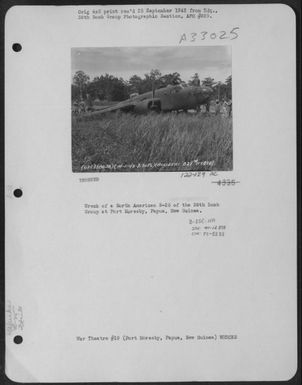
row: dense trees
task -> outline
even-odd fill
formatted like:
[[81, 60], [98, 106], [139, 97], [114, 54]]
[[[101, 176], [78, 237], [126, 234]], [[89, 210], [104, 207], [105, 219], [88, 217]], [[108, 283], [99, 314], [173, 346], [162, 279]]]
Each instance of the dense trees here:
[[134, 75], [127, 81], [109, 74], [99, 76], [90, 81], [90, 77], [82, 71], [77, 71], [73, 77], [72, 88], [72, 100], [92, 100], [97, 99], [109, 101], [120, 101], [129, 98], [132, 93], [142, 93], [150, 91], [154, 89], [171, 85], [181, 84], [185, 86], [188, 85], [200, 85], [212, 87], [214, 91], [214, 97], [220, 99], [232, 97], [232, 76], [229, 76], [224, 83], [220, 82], [216, 83], [214, 79], [208, 76], [201, 81], [198, 73], [193, 74], [190, 80], [186, 83], [181, 79], [181, 75], [177, 72], [167, 74], [163, 74], [157, 69], [153, 69], [142, 77]]
[[127, 83], [122, 78], [118, 78], [108, 74], [106, 74], [99, 77], [95, 77], [92, 82], [90, 82], [87, 88], [87, 92], [93, 99], [97, 98], [101, 100], [118, 101], [122, 100], [128, 97]]
[[225, 83], [220, 82], [220, 81], [212, 85], [212, 86], [214, 90], [214, 95], [215, 99], [220, 99], [218, 100], [225, 99], [231, 99], [232, 97], [232, 76], [230, 75], [225, 81]]
[[202, 79], [202, 85], [205, 86], [209, 87], [213, 87], [215, 83], [215, 80], [214, 79], [210, 77], [206, 77], [203, 81]]
[[226, 80], [225, 82], [226, 88], [227, 97], [230, 98], [232, 98], [232, 75], [230, 75]]
[[73, 92], [79, 96], [77, 97], [84, 98], [85, 98], [85, 95], [90, 78], [87, 74], [84, 73], [84, 71], [77, 71], [74, 76], [73, 79]]

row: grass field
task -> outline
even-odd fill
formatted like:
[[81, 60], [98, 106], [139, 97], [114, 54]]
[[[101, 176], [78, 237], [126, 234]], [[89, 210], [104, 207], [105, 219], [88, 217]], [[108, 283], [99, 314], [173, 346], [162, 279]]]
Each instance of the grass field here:
[[210, 170], [223, 171], [232, 170], [233, 162], [232, 119], [221, 115], [180, 113], [182, 114], [167, 113], [142, 115], [127, 114], [119, 112], [93, 118], [88, 116], [73, 117], [72, 124], [72, 150], [73, 172], [110, 171], [173, 171]]

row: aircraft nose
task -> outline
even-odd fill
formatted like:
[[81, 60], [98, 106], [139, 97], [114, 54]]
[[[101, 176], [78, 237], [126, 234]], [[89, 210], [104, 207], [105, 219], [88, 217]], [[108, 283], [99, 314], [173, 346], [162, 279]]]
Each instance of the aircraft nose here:
[[200, 103], [201, 104], [205, 103], [205, 101], [209, 99], [211, 96], [213, 92], [213, 89], [210, 87], [206, 86], [202, 86], [201, 88], [200, 86], [197, 92], [197, 96]]
[[202, 88], [202, 92], [205, 93], [209, 94], [209, 95], [213, 93], [214, 91], [211, 87], [205, 86], [203, 87]]

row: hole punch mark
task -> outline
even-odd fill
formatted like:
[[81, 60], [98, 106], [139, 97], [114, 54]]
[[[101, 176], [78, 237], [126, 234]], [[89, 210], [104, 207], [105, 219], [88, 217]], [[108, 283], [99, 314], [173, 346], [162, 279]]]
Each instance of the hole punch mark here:
[[22, 336], [18, 335], [17, 334], [14, 338], [14, 343], [16, 344], [20, 344], [24, 341], [23, 340]]
[[23, 194], [22, 190], [18, 188], [19, 189], [15, 189], [13, 193], [16, 198], [20, 198]]
[[20, 52], [22, 49], [22, 45], [18, 43], [14, 43], [12, 46], [13, 51], [18, 52]]

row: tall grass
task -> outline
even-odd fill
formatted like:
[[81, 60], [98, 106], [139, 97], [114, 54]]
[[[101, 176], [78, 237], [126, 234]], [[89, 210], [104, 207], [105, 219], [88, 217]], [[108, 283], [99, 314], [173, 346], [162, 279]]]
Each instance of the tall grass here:
[[[147, 115], [135, 115], [118, 112], [96, 118], [83, 117], [73, 118], [72, 131], [73, 172], [89, 171], [83, 165], [99, 165], [124, 164], [123, 168], [118, 169], [118, 171], [174, 171], [197, 170], [232, 170], [232, 119], [222, 116], [199, 114], [152, 113]], [[137, 168], [124, 166], [132, 164], [136, 165], [143, 164], [169, 163], [180, 164], [172, 166], [159, 165], [151, 168], [143, 165]], [[197, 162], [211, 161], [212, 165], [201, 165]], [[190, 165], [182, 165], [191, 161], [198, 161]], [[105, 168], [100, 171], [112, 171]]]

